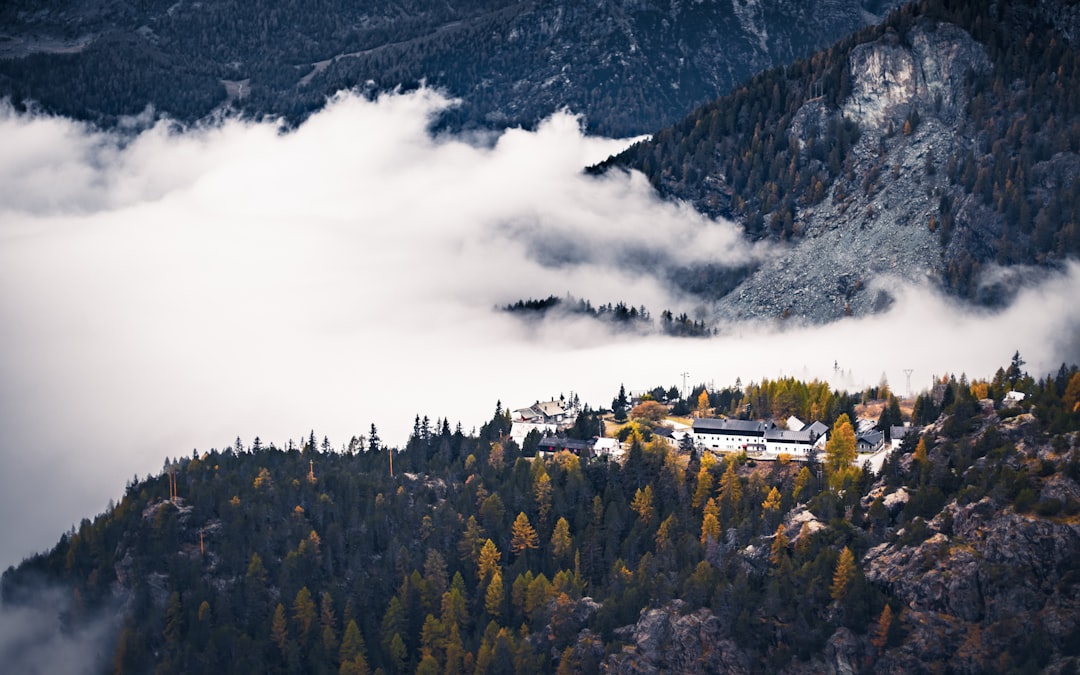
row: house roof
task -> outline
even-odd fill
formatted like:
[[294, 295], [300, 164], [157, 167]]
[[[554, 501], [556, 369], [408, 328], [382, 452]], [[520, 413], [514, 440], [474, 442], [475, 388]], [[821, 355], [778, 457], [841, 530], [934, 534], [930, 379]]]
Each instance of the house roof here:
[[809, 430], [784, 430], [774, 428], [765, 431], [764, 437], [766, 441], [793, 443], [812, 443], [815, 438]]
[[879, 431], [871, 431], [858, 434], [857, 437], [857, 442], [868, 444], [872, 446], [876, 446], [882, 443], [884, 438], [883, 432]]
[[695, 433], [714, 433], [762, 435], [768, 429], [773, 428], [773, 422], [759, 421], [703, 418], [694, 420], [693, 429]]
[[802, 431], [809, 431], [816, 437], [818, 437], [829, 432], [829, 427], [820, 421], [815, 421], [808, 424], [802, 428]]
[[917, 428], [906, 426], [890, 426], [890, 435], [891, 439], [897, 441], [901, 440], [910, 433], [917, 432]]
[[534, 404], [533, 409], [537, 410], [544, 414], [544, 415], [551, 416], [566, 414], [566, 411], [559, 402], [555, 401], [546, 402]]
[[539, 448], [548, 449], [584, 450], [590, 447], [589, 442], [573, 439], [550, 437], [541, 440], [538, 445]]

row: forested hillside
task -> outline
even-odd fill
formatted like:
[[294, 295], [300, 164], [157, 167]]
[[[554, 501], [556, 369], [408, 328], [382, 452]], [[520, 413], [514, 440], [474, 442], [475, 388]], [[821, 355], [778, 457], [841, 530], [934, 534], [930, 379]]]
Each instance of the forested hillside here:
[[[950, 378], [919, 398], [916, 416], [935, 420], [890, 457], [878, 477], [833, 457], [845, 450], [831, 437], [825, 464], [755, 463], [743, 457], [681, 452], [631, 433], [624, 463], [585, 460], [566, 453], [532, 461], [502, 437], [509, 423], [501, 408], [475, 436], [418, 418], [408, 446], [392, 453], [373, 432], [337, 452], [312, 434], [300, 447], [272, 448], [255, 441], [168, 462], [160, 475], [133, 480], [118, 505], [62, 537], [55, 549], [3, 574], [4, 605], [27, 603], [42, 584], [64, 587], [72, 602], [65, 619], [70, 630], [106, 611], [122, 612], [122, 626], [101, 669], [116, 672], [382, 672], [386, 673], [637, 672], [820, 672], [885, 671], [1020, 672], [1077, 667], [1080, 641], [1080, 374], [1074, 366], [1037, 381], [1022, 371], [1019, 357], [990, 382]], [[859, 400], [818, 384], [781, 380], [716, 394], [709, 413], [743, 411], [748, 401], [768, 412], [819, 412], [844, 439], [850, 406]], [[1001, 405], [1006, 391], [1024, 391], [1023, 403]]]
[[10, 95], [17, 103], [29, 97], [53, 112], [109, 123], [119, 115], [140, 113], [147, 105], [182, 120], [198, 119], [224, 103], [251, 115], [284, 115], [294, 122], [322, 107], [328, 95], [354, 86], [376, 92], [426, 81], [464, 99], [448, 122], [460, 126], [532, 125], [563, 106], [585, 115], [590, 130], [619, 137], [648, 133], [674, 121], [766, 67], [786, 63], [871, 22], [897, 3], [893, 0], [816, 0], [812, 2], [730, 3], [512, 1], [506, 0], [367, 2], [272, 0], [240, 3], [229, 0], [130, 3], [75, 0], [14, 0], [0, 4], [0, 95]]
[[[731, 295], [746, 295], [745, 313], [777, 316], [785, 311], [820, 319], [881, 309], [881, 299], [863, 291], [875, 275], [888, 272], [918, 281], [928, 276], [955, 295], [995, 305], [1008, 298], [1008, 290], [988, 284], [979, 274], [994, 265], [1034, 264], [1052, 266], [1080, 252], [1080, 54], [1076, 51], [1077, 17], [1065, 3], [1002, 2], [986, 0], [925, 0], [894, 11], [883, 24], [862, 30], [811, 57], [763, 74], [597, 168], [621, 166], [643, 170], [662, 193], [690, 200], [706, 213], [732, 218], [743, 224], [748, 236], [794, 242], [796, 252], [787, 265], [806, 266], [810, 292], [801, 304], [780, 305], [793, 292], [788, 276], [773, 265]], [[831, 248], [848, 246], [851, 259], [836, 259]], [[825, 261], [831, 272], [816, 268], [813, 255]]]

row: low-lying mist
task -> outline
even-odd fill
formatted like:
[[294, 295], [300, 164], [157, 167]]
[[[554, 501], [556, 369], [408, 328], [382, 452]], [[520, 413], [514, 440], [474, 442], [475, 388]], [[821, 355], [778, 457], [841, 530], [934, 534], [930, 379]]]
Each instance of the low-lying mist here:
[[736, 225], [708, 220], [686, 206], [660, 202], [641, 175], [584, 176], [581, 169], [625, 147], [629, 141], [584, 137], [577, 117], [558, 114], [533, 131], [511, 130], [495, 136], [431, 136], [428, 124], [449, 102], [435, 91], [422, 90], [370, 100], [342, 93], [296, 130], [238, 119], [186, 131], [162, 122], [140, 131], [102, 132], [63, 118], [0, 111], [0, 309], [0, 508], [8, 516], [0, 544], [0, 567], [51, 545], [73, 522], [101, 511], [132, 477], [160, 470], [164, 459], [260, 436], [264, 443], [326, 435], [338, 447], [376, 424], [383, 439], [402, 444], [416, 414], [460, 420], [467, 431], [491, 417], [497, 399], [511, 409], [572, 391], [594, 406], [608, 406], [622, 382], [632, 389], [679, 384], [684, 370], [692, 383], [728, 384], [781, 375], [827, 378], [840, 388], [876, 384], [884, 373], [896, 390], [905, 389], [904, 368], [914, 369], [913, 388], [923, 389], [935, 373], [990, 374], [1019, 349], [1035, 374], [1077, 357], [1075, 302], [1080, 286], [1077, 266], [1021, 293], [1011, 308], [993, 315], [961, 308], [927, 288], [890, 288], [898, 300], [887, 314], [818, 327], [725, 326], [721, 338], [685, 339], [618, 333], [586, 317], [528, 323], [494, 309], [522, 298], [572, 295], [598, 303], [618, 302], [696, 314], [703, 302], [672, 287], [669, 265], [739, 267], [769, 254], [769, 246], [747, 244]]

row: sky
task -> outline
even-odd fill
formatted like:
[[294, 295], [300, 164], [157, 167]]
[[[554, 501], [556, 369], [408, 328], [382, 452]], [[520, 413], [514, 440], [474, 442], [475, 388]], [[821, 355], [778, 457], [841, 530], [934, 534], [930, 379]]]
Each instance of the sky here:
[[51, 546], [72, 524], [103, 511], [133, 477], [160, 471], [165, 459], [255, 439], [280, 445], [313, 432], [340, 447], [375, 423], [383, 440], [404, 444], [415, 415], [447, 418], [471, 431], [492, 416], [497, 400], [511, 409], [572, 392], [595, 407], [608, 406], [622, 383], [630, 390], [690, 383], [717, 387], [781, 376], [827, 379], [838, 387], [855, 389], [886, 379], [903, 394], [908, 368], [916, 391], [944, 372], [988, 377], [1018, 349], [1036, 375], [1076, 360], [1080, 268], [1074, 265], [1027, 289], [1008, 310], [992, 314], [960, 307], [930, 289], [887, 282], [897, 301], [886, 314], [815, 327], [743, 323], [710, 340], [618, 334], [581, 317], [529, 324], [494, 309], [518, 299], [570, 294], [592, 300], [694, 312], [700, 303], [675, 291], [643, 259], [738, 265], [772, 254], [771, 244], [748, 245], [736, 226], [657, 199], [642, 175], [617, 172], [598, 179], [581, 172], [632, 142], [584, 136], [578, 117], [558, 113], [532, 131], [432, 136], [431, 119], [452, 102], [431, 88], [368, 99], [341, 93], [294, 131], [274, 123], [233, 120], [186, 130], [162, 121], [106, 133], [68, 119], [0, 110], [0, 315], [0, 569]]

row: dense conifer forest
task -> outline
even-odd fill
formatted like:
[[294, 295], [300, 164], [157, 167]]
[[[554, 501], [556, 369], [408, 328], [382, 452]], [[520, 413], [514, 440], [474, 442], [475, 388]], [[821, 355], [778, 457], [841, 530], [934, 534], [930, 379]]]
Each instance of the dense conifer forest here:
[[[915, 415], [926, 430], [908, 436], [877, 474], [833, 457], [857, 404], [872, 397], [896, 400], [884, 387], [852, 395], [788, 378], [710, 392], [698, 386], [695, 401], [703, 414], [805, 415], [827, 420], [834, 428], [824, 463], [754, 462], [745, 456], [681, 451], [655, 435], [646, 443], [632, 414], [622, 463], [561, 454], [532, 459], [506, 438], [510, 416], [501, 408], [473, 435], [419, 416], [405, 448], [387, 448], [375, 428], [338, 449], [315, 435], [280, 448], [255, 440], [167, 461], [161, 474], [131, 481], [117, 505], [65, 534], [55, 548], [4, 572], [3, 603], [28, 602], [41, 583], [62, 586], [72, 599], [65, 621], [72, 627], [108, 612], [123, 616], [104, 671], [123, 672], [488, 673], [634, 671], [629, 660], [642, 649], [630, 628], [650, 609], [675, 607], [682, 616], [709, 616], [711, 631], [749, 672], [815, 669], [841, 634], [860, 647], [858, 667], [943, 666], [926, 646], [925, 600], [910, 601], [900, 575], [886, 579], [874, 567], [889, 550], [924, 557], [922, 571], [980, 544], [962, 537], [965, 509], [981, 509], [1054, 531], [1062, 543], [1046, 564], [1026, 558], [994, 567], [997, 581], [982, 580], [988, 604], [993, 587], [1037, 572], [1043, 585], [1009, 611], [988, 610], [958, 617], [940, 637], [953, 653], [978, 631], [994, 637], [969, 650], [964, 671], [1030, 672], [1051, 662], [1075, 665], [1080, 626], [1075, 613], [1055, 622], [1035, 611], [1053, 593], [1058, 606], [1072, 607], [1080, 566], [1076, 521], [1080, 518], [1080, 374], [1075, 367], [1035, 380], [1018, 357], [989, 382], [947, 377], [916, 401]], [[1025, 392], [1021, 404], [1001, 405], [1006, 392]], [[699, 657], [698, 673], [710, 670], [708, 656]]]
[[528, 126], [566, 106], [584, 115], [591, 131], [622, 136], [646, 133], [673, 121], [766, 66], [785, 62], [829, 43], [896, 4], [896, 0], [831, 0], [780, 4], [746, 22], [729, 3], [634, 3], [496, 0], [367, 2], [277, 0], [131, 3], [70, 0], [13, 0], [0, 4], [0, 95], [10, 96], [17, 106], [30, 99], [50, 111], [108, 124], [143, 111], [148, 104], [171, 117], [191, 123], [224, 104], [251, 116], [283, 116], [295, 124], [322, 107], [327, 97], [343, 89], [385, 91], [426, 82], [464, 100], [445, 119], [454, 126]]
[[503, 311], [528, 319], [543, 319], [550, 313], [591, 318], [619, 328], [646, 333], [657, 331], [665, 335], [680, 337], [707, 337], [716, 334], [716, 328], [703, 320], [693, 319], [683, 311], [677, 315], [667, 308], [661, 312], [659, 323], [655, 323], [646, 307], [634, 307], [621, 301], [594, 306], [590, 301], [569, 296], [562, 298], [553, 295], [542, 299], [519, 300], [503, 307]]

